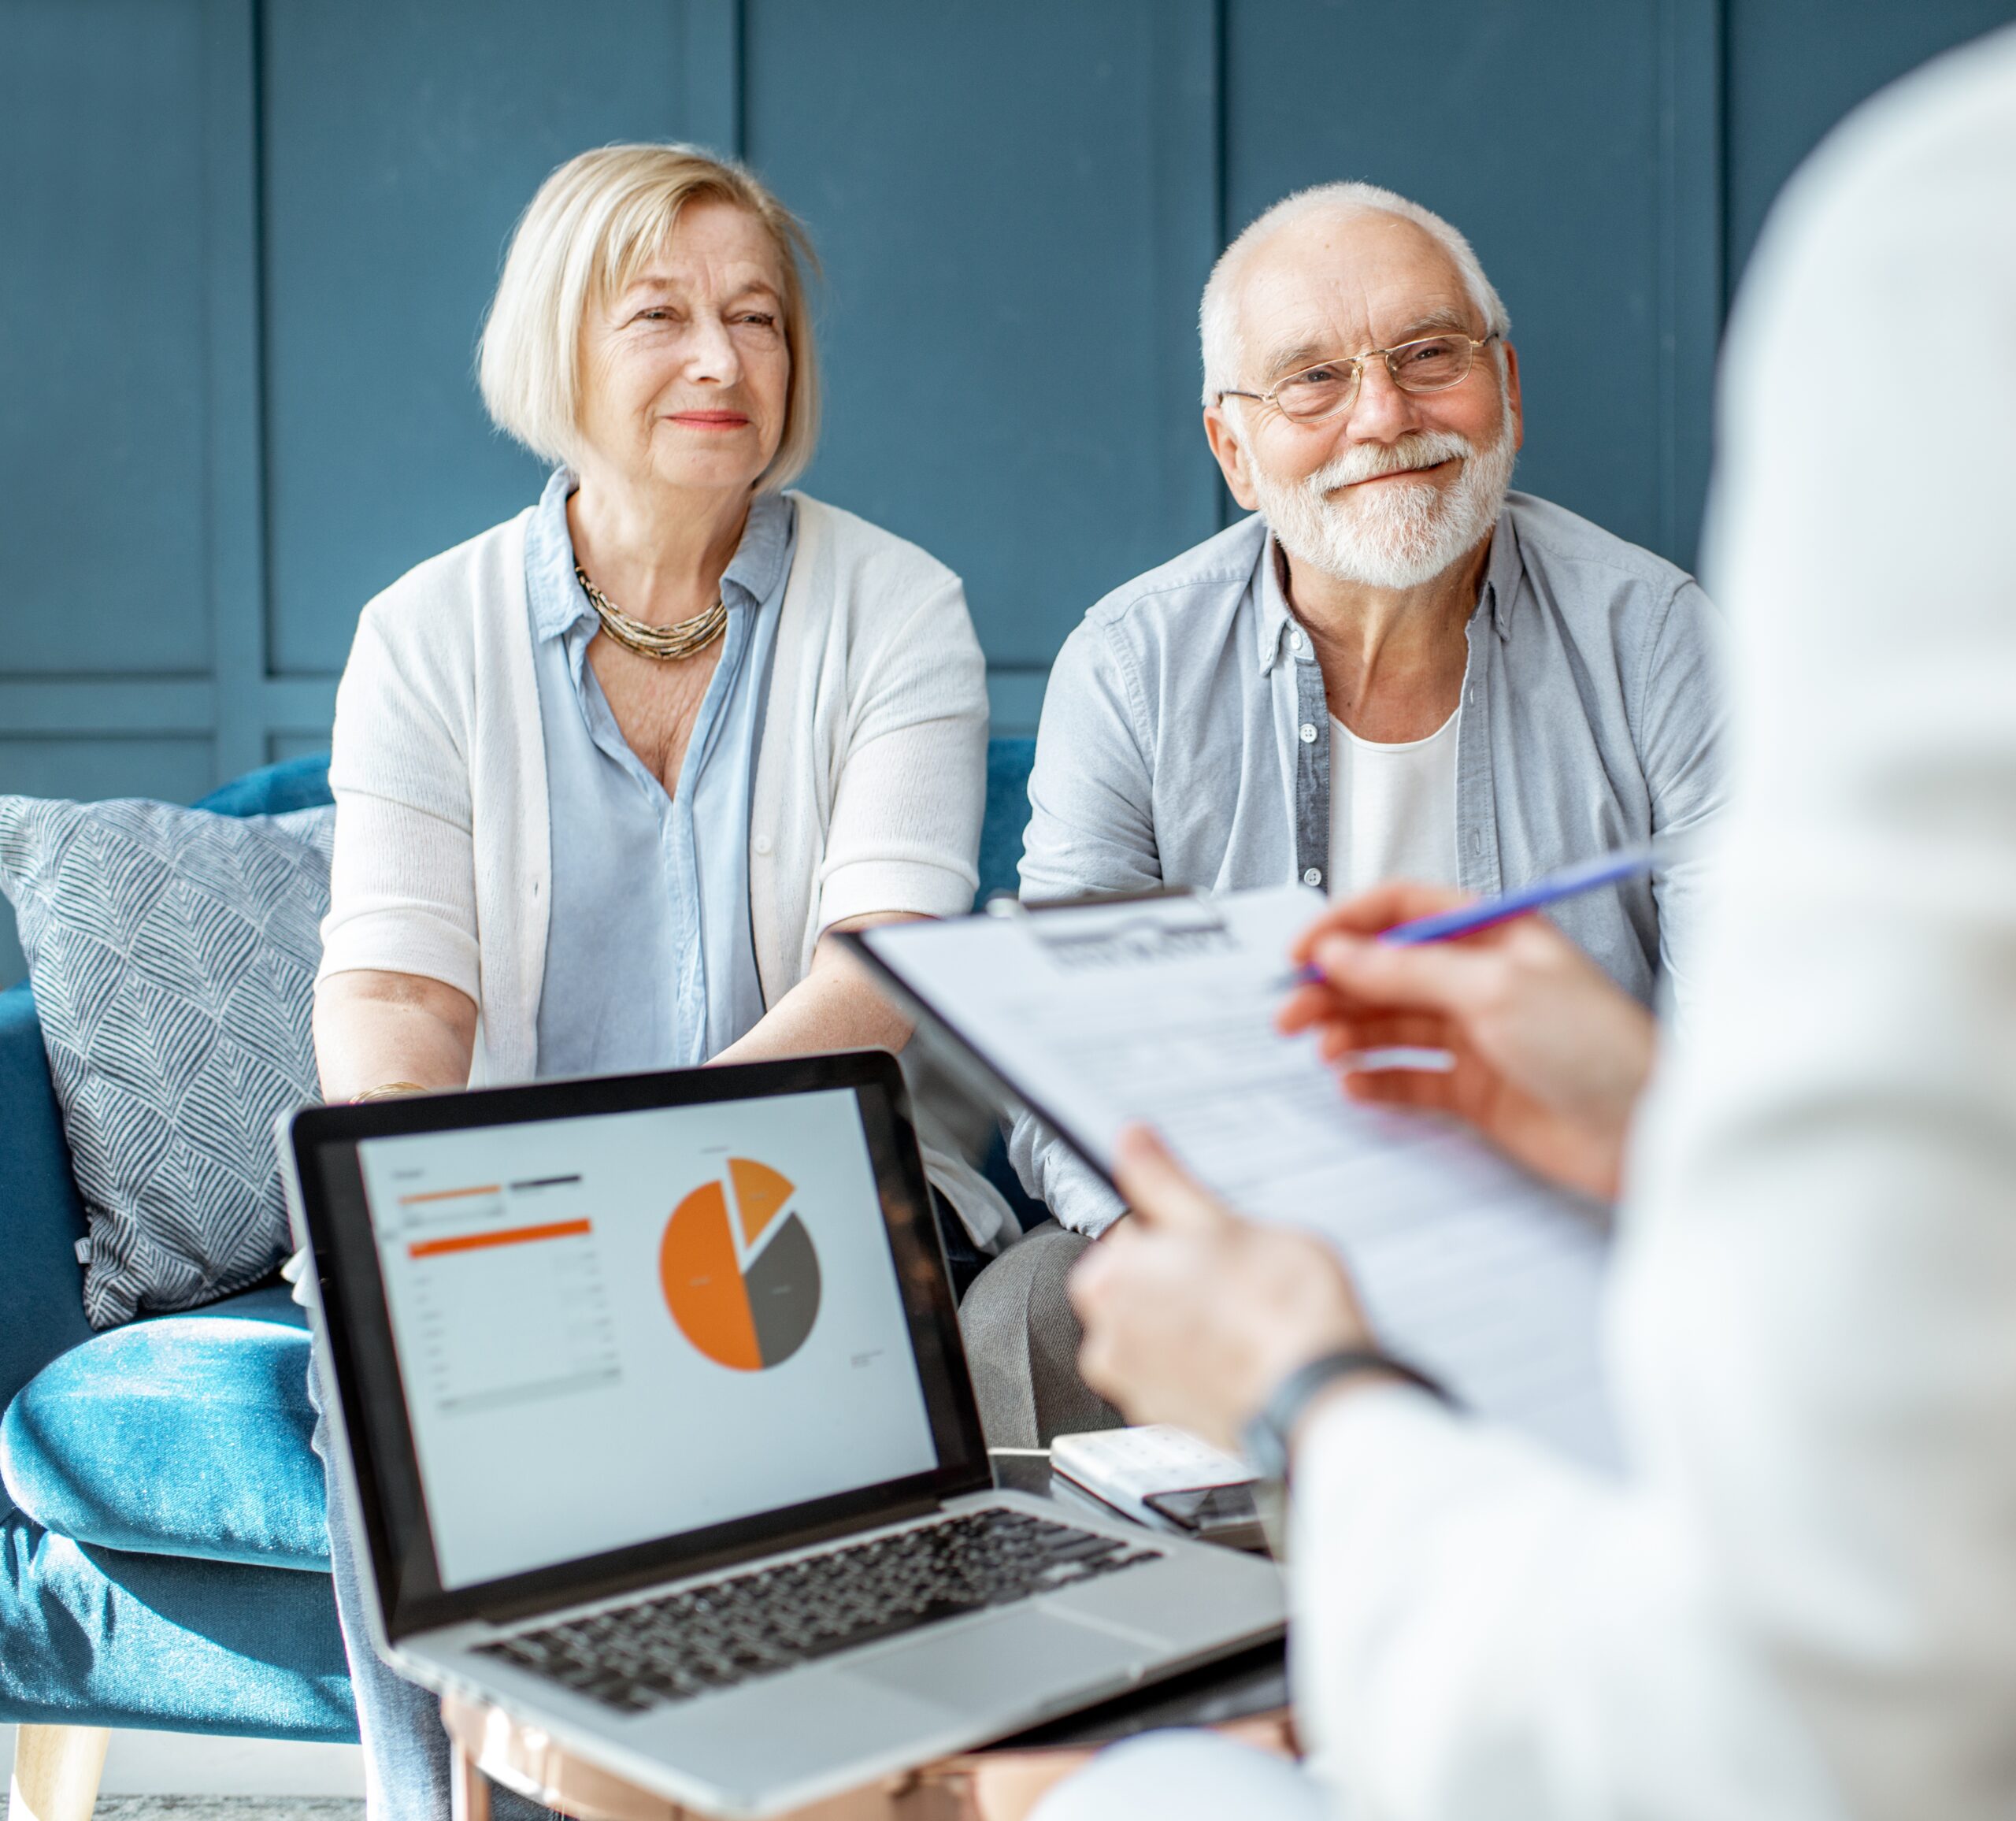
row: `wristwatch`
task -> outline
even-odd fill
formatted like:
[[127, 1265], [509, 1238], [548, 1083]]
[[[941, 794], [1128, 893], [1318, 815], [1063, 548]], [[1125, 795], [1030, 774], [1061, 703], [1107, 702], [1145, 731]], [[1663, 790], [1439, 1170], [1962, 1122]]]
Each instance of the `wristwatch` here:
[[1372, 1374], [1395, 1379], [1424, 1390], [1453, 1408], [1456, 1401], [1443, 1387], [1422, 1371], [1374, 1348], [1346, 1348], [1317, 1357], [1288, 1375], [1275, 1389], [1260, 1411], [1242, 1428], [1240, 1440], [1243, 1455], [1265, 1481], [1287, 1482], [1293, 1430], [1311, 1400], [1320, 1392], [1342, 1379]]

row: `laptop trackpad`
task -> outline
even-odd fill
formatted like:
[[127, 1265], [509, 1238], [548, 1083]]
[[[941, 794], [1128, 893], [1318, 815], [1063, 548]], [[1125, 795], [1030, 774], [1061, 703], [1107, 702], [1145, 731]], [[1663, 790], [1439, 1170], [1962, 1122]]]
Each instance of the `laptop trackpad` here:
[[1032, 1690], [1049, 1686], [1062, 1691], [1079, 1682], [1091, 1684], [1147, 1664], [1147, 1646], [1044, 1612], [1025, 1609], [846, 1667], [845, 1674], [962, 1714], [975, 1714], [1027, 1700]]

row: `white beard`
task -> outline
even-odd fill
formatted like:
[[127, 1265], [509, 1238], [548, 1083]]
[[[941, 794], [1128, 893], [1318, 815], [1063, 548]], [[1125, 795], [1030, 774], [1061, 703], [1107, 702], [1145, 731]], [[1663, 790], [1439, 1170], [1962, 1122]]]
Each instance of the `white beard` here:
[[[1451, 432], [1421, 432], [1404, 436], [1392, 445], [1358, 445], [1299, 482], [1277, 483], [1256, 465], [1251, 472], [1262, 512], [1280, 543], [1294, 558], [1340, 580], [1390, 590], [1414, 588], [1440, 575], [1477, 546], [1496, 523], [1510, 484], [1516, 452], [1509, 402], [1495, 443], [1481, 451]], [[1444, 487], [1426, 480], [1384, 484], [1370, 495], [1336, 491], [1369, 477], [1434, 465], [1454, 458], [1464, 463], [1455, 482]]]

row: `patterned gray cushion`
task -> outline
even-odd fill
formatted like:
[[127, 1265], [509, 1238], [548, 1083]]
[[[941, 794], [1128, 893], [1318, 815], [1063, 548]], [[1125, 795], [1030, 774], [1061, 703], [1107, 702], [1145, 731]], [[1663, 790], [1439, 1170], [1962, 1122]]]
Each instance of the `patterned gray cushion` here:
[[272, 1132], [276, 1114], [317, 1097], [310, 1035], [311, 993], [328, 896], [332, 807], [241, 819], [141, 800], [87, 804], [0, 796], [0, 887], [14, 903], [59, 1105], [89, 1222], [84, 1304], [91, 1325], [105, 1329], [142, 1313], [188, 1308], [250, 1285], [269, 1274], [289, 1248]]

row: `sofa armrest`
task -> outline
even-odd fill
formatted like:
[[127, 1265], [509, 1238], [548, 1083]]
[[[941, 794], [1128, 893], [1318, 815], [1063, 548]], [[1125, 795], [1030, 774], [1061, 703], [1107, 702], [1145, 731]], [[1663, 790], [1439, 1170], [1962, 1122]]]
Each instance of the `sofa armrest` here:
[[[25, 984], [0, 993], [0, 1411], [44, 1365], [92, 1335], [82, 1306], [83, 1270], [74, 1248], [87, 1231], [30, 987]], [[272, 814], [329, 803], [325, 753], [269, 766], [224, 785], [196, 806], [232, 816]]]
[[83, 1270], [74, 1248], [87, 1231], [83, 1211], [74, 1180], [31, 989], [25, 983], [0, 994], [0, 1409], [47, 1363], [91, 1336], [82, 1302]]
[[329, 804], [332, 800], [328, 783], [328, 753], [320, 753], [274, 763], [234, 779], [197, 801], [194, 807], [233, 817], [274, 814]]

